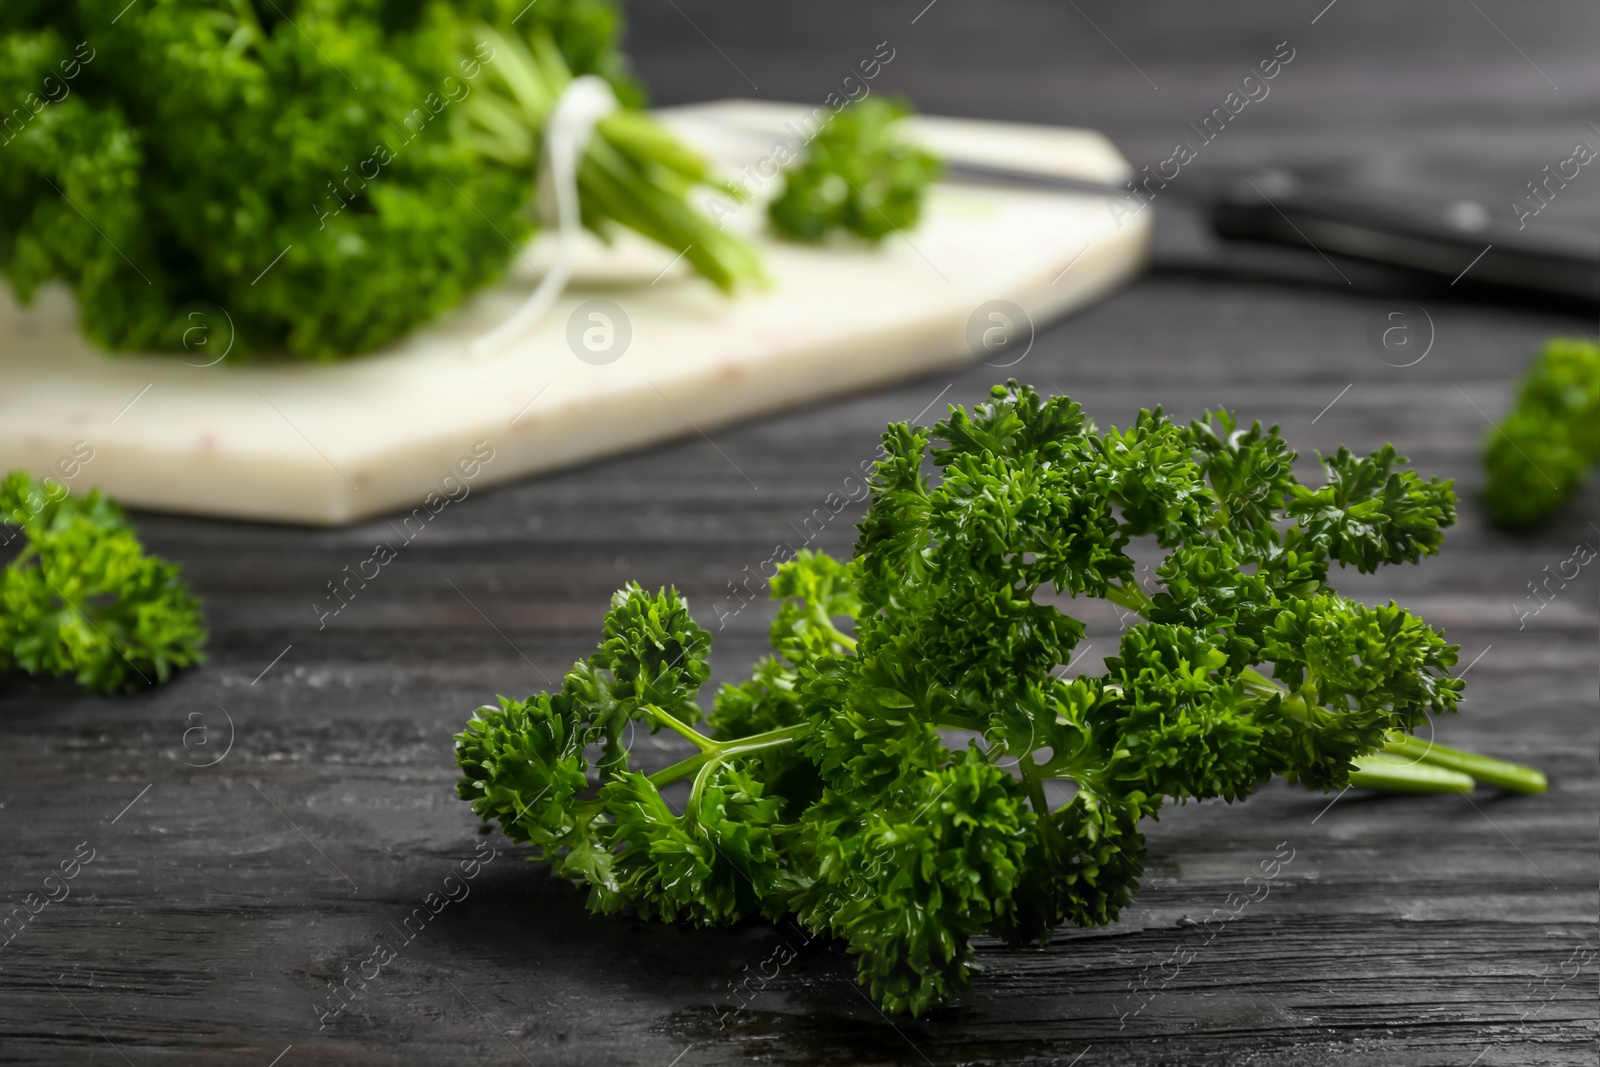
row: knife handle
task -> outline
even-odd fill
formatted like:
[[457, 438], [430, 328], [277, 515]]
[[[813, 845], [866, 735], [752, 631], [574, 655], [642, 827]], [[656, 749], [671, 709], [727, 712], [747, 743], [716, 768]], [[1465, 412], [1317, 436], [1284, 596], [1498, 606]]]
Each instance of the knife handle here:
[[1209, 222], [1219, 237], [1287, 245], [1408, 269], [1476, 289], [1488, 287], [1600, 303], [1600, 244], [1573, 236], [1530, 232], [1493, 219], [1486, 207], [1474, 201], [1429, 201], [1379, 192], [1318, 185], [1279, 170], [1226, 182], [1208, 207]]

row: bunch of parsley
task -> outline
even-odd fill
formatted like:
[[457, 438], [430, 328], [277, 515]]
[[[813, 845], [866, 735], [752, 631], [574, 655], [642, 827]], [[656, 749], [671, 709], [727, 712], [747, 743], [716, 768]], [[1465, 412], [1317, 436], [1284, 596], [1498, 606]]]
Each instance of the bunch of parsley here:
[[0, 671], [12, 668], [71, 677], [87, 689], [108, 693], [133, 690], [167, 680], [174, 672], [201, 662], [205, 633], [198, 602], [183, 583], [177, 565], [146, 554], [120, 509], [96, 490], [82, 497], [71, 496], [58, 484], [36, 483], [21, 471], [13, 471], [0, 484], [0, 547], [22, 536], [22, 547], [0, 574]]
[[[1063, 921], [1089, 926], [1114, 920], [1137, 889], [1146, 853], [1139, 823], [1173, 801], [1243, 798], [1276, 774], [1321, 790], [1362, 780], [1423, 787], [1450, 767], [1516, 789], [1543, 788], [1537, 772], [1409, 738], [1431, 716], [1455, 710], [1464, 684], [1450, 675], [1458, 648], [1398, 604], [1369, 607], [1339, 595], [1327, 581], [1332, 563], [1367, 571], [1437, 553], [1456, 510], [1450, 483], [1419, 478], [1389, 446], [1363, 458], [1343, 450], [1322, 460], [1325, 485], [1300, 485], [1281, 436], [1221, 411], [1185, 426], [1146, 410], [1129, 429], [1098, 432], [1076, 403], [1008, 382], [971, 411], [956, 407], [931, 429], [889, 426], [852, 561], [803, 552], [777, 574], [773, 651], [748, 680], [714, 695], [706, 734], [697, 729], [710, 640], [674, 589], [651, 595], [633, 584], [615, 594], [597, 653], [575, 664], [558, 691], [480, 708], [456, 741], [461, 797], [560, 875], [588, 888], [592, 910], [706, 924], [787, 915], [845, 941], [873, 998], [886, 1009], [920, 1012], [964, 989], [975, 964], [969, 939], [982, 931], [1016, 946], [1045, 942]], [[1065, 676], [1085, 624], [1059, 607], [1068, 598], [1103, 598], [1137, 615], [1101, 676]], [[636, 769], [628, 748], [635, 724], [678, 732], [698, 754], [650, 775]], [[1167, 553], [1147, 588], [1127, 550], [1133, 539], [1153, 541]], [[1072, 782], [1071, 800], [1052, 806], [1045, 783]], [[661, 790], [687, 778], [692, 784], [681, 810]]]
[[893, 231], [913, 229], [919, 220], [926, 186], [941, 174], [944, 166], [936, 156], [904, 140], [901, 123], [911, 110], [904, 102], [868, 97], [847, 106], [831, 118], [811, 142], [801, 163], [785, 172], [783, 187], [768, 207], [769, 222], [777, 233], [795, 240], [816, 243], [838, 228], [873, 242], [880, 242]]
[[1600, 460], [1600, 344], [1580, 339], [1551, 338], [1520, 381], [1514, 407], [1488, 437], [1485, 458], [1488, 476], [1484, 500], [1495, 523], [1509, 527], [1531, 526], [1569, 500]]
[[[616, 47], [620, 19], [611, 0], [262, 0], [11, 0], [0, 6], [0, 269], [23, 301], [52, 279], [73, 287], [87, 336], [113, 349], [179, 349], [202, 312], [218, 328], [231, 321], [236, 354], [281, 347], [301, 356], [328, 359], [372, 349], [460, 304], [471, 292], [500, 277], [533, 227], [534, 170], [528, 153], [508, 159], [471, 134], [484, 97], [507, 95], [506, 86], [536, 52], [544, 82], [559, 88], [576, 73], [604, 76], [626, 105], [641, 98]], [[685, 186], [703, 176], [703, 162], [631, 111], [602, 132], [587, 168], [610, 198], [586, 202], [585, 223], [631, 226], [679, 251], [692, 242], [702, 251], [690, 261], [724, 289], [753, 274], [751, 255], [687, 205]], [[543, 110], [499, 110], [498, 140], [539, 143]], [[516, 43], [510, 55], [487, 39], [491, 32]]]

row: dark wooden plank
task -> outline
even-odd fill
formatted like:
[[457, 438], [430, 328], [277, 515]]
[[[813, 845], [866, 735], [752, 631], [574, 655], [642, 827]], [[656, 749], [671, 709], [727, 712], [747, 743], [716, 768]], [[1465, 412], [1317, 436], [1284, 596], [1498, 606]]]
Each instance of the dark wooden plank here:
[[[312, 604], [387, 531], [382, 522], [329, 532], [139, 515], [151, 547], [180, 560], [208, 604], [213, 661], [159, 692], [114, 701], [8, 677], [0, 694], [0, 825], [7, 840], [3, 903], [14, 907], [82, 842], [95, 850], [64, 901], [46, 906], [0, 954], [0, 1060], [17, 1063], [262, 1064], [337, 1063], [772, 1063], [1590, 1064], [1597, 1044], [1597, 862], [1596, 577], [1590, 568], [1522, 630], [1515, 612], [1530, 582], [1600, 531], [1594, 491], [1548, 528], [1521, 539], [1489, 530], [1477, 505], [1477, 449], [1519, 366], [1548, 333], [1592, 331], [1593, 322], [1502, 308], [1432, 305], [1437, 346], [1417, 367], [1387, 367], [1365, 347], [1366, 322], [1388, 308], [1383, 296], [1156, 276], [1047, 331], [1013, 374], [1078, 397], [1103, 425], [1159, 402], [1185, 416], [1221, 402], [1281, 426], [1302, 451], [1393, 442], [1428, 471], [1458, 479], [1464, 519], [1438, 560], [1340, 584], [1356, 596], [1400, 599], [1447, 629], [1473, 663], [1465, 708], [1438, 736], [1540, 764], [1554, 783], [1546, 797], [1326, 798], [1275, 785], [1243, 804], [1174, 808], [1150, 829], [1151, 868], [1137, 905], [1108, 929], [1064, 932], [1048, 950], [1018, 954], [980, 945], [986, 971], [968, 1002], [920, 1021], [884, 1018], [861, 997], [840, 949], [764, 923], [708, 932], [587, 915], [580, 895], [505, 850], [410, 940], [395, 931], [485, 838], [454, 794], [450, 739], [472, 707], [497, 694], [535, 691], [590, 648], [610, 590], [623, 580], [678, 584], [710, 628], [743, 569], [818, 529], [815, 511], [873, 451], [879, 430], [935, 401], [972, 402], [1002, 372], [981, 366], [723, 431], [564, 474], [482, 491], [451, 507], [321, 631]], [[1593, 12], [1557, 7], [1532, 20], [1488, 2], [1483, 8], [1561, 88], [1560, 95], [1471, 7], [1339, 4], [1311, 27], [1318, 5], [1079, 5], [1158, 86], [1155, 92], [1070, 4], [941, 2], [910, 25], [922, 2], [862, 11], [841, 4], [735, 7], [635, 5], [635, 52], [664, 101], [750, 92], [695, 25], [775, 98], [821, 99], [847, 65], [887, 37], [900, 49], [883, 87], [913, 93], [925, 110], [1099, 125], [1145, 160], [1285, 36], [1302, 49], [1271, 98], [1216, 147], [1215, 166], [1273, 158], [1343, 162], [1358, 173], [1502, 199], [1583, 128], [1575, 100], [1593, 89]], [[726, 618], [715, 643], [713, 682], [735, 678], [761, 650], [771, 610], [760, 602]], [[1295, 850], [1270, 892], [1210, 935], [1196, 928], [1280, 842]], [[383, 940], [399, 952], [340, 1017], [318, 1029], [330, 988]], [[786, 943], [797, 955], [741, 1012], [731, 990]], [[847, 553], [859, 508], [851, 506], [812, 534], [812, 545]], [[1090, 663], [1115, 645], [1117, 618], [1089, 612]], [[1140, 1010], [1128, 987], [1147, 976], [1161, 990]], [[662, 765], [683, 753], [663, 737], [643, 749]], [[1571, 201], [1594, 215], [1595, 191], [1573, 184]], [[1169, 213], [1162, 241], [1193, 239]]]

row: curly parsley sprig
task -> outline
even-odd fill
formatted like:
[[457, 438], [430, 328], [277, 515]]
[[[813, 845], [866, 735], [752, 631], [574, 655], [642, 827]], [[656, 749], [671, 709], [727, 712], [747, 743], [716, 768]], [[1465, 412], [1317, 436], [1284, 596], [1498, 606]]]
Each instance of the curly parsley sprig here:
[[1569, 500], [1600, 460], [1600, 344], [1580, 339], [1551, 338], [1521, 380], [1513, 409], [1488, 436], [1485, 458], [1488, 474], [1484, 500], [1495, 523], [1509, 527], [1529, 527]]
[[[1458, 648], [1397, 604], [1370, 607], [1341, 596], [1327, 581], [1331, 563], [1366, 571], [1435, 554], [1456, 514], [1451, 483], [1419, 478], [1392, 449], [1324, 457], [1325, 485], [1305, 487], [1292, 474], [1293, 453], [1277, 434], [1219, 411], [1186, 426], [1146, 410], [1129, 429], [1098, 432], [1076, 403], [1010, 382], [970, 411], [957, 407], [932, 428], [890, 425], [852, 561], [802, 551], [777, 574], [772, 649], [747, 682], [722, 687], [698, 730], [710, 642], [675, 589], [649, 594], [634, 583], [615, 594], [598, 652], [575, 665], [559, 691], [479, 709], [456, 741], [462, 799], [563, 876], [589, 888], [591, 909], [707, 924], [786, 915], [845, 941], [874, 1000], [886, 1009], [922, 1012], [963, 990], [975, 968], [971, 936], [986, 932], [1015, 947], [1047, 940], [1063, 921], [1089, 926], [1113, 921], [1137, 891], [1146, 853], [1139, 823], [1172, 801], [1243, 798], [1275, 774], [1323, 790], [1361, 783], [1453, 789], [1463, 777], [1442, 749], [1409, 736], [1423, 722], [1456, 709], [1464, 684], [1450, 674]], [[1065, 599], [1102, 598], [1138, 614], [1101, 676], [1064, 677], [1085, 626], [1057, 605]], [[675, 731], [696, 745], [696, 755], [648, 775], [633, 767], [628, 743], [634, 725]], [[1154, 592], [1140, 586], [1128, 544], [1148, 538], [1167, 551]], [[1457, 753], [1511, 788], [1543, 788], [1537, 771]], [[692, 784], [681, 811], [661, 790], [684, 779]], [[1047, 781], [1076, 786], [1067, 803], [1050, 804]]]
[[85, 688], [106, 693], [129, 691], [168, 680], [172, 673], [203, 661], [204, 628], [197, 601], [182, 582], [177, 565], [146, 554], [120, 509], [96, 490], [83, 497], [70, 496], [60, 486], [36, 483], [20, 470], [0, 481], [0, 534], [8, 542], [19, 533], [26, 539], [23, 547], [0, 574], [0, 670], [18, 668], [28, 672], [70, 676]]
[[851, 104], [832, 117], [807, 147], [804, 161], [785, 172], [783, 188], [768, 207], [769, 222], [777, 233], [797, 241], [818, 242], [834, 230], [843, 229], [875, 244], [895, 231], [913, 229], [919, 220], [926, 186], [943, 172], [943, 163], [936, 156], [904, 140], [902, 121], [911, 111], [904, 102], [871, 97]]

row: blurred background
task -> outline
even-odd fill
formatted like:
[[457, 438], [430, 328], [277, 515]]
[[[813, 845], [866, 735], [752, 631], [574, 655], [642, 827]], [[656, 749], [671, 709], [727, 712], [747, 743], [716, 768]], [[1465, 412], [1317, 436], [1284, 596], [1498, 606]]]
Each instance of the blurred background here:
[[[1438, 201], [1474, 198], [1511, 220], [1511, 201], [1529, 196], [1525, 184], [1570, 155], [1576, 140], [1600, 146], [1600, 69], [1592, 60], [1600, 12], [1576, 1], [1526, 6], [1482, 0], [1428, 0], [1400, 5], [1343, 0], [1302, 3], [1087, 3], [1011, 0], [994, 3], [770, 4], [742, 8], [697, 0], [630, 4], [628, 49], [657, 103], [664, 105], [732, 95], [819, 103], [851, 68], [865, 46], [887, 39], [898, 51], [877, 85], [880, 91], [904, 94], [926, 113], [1087, 127], [1105, 132], [1137, 168], [1169, 157], [1175, 139], [1199, 144], [1191, 129], [1285, 40], [1296, 55], [1260, 106], [1252, 105], [1183, 172], [1234, 173], [1281, 166]], [[1600, 241], [1600, 181], [1575, 180], [1530, 224], [1542, 229], [1580, 230]], [[1161, 252], [1191, 251], [1200, 239], [1169, 204], [1158, 215]]]

